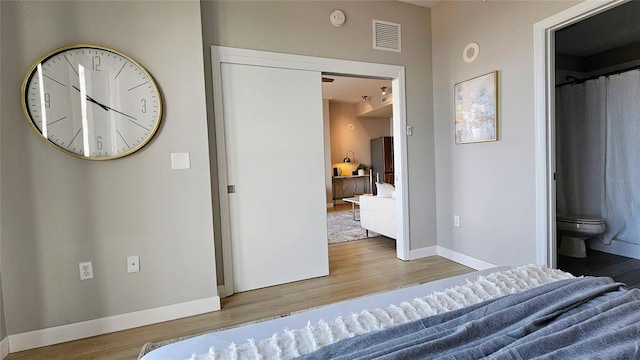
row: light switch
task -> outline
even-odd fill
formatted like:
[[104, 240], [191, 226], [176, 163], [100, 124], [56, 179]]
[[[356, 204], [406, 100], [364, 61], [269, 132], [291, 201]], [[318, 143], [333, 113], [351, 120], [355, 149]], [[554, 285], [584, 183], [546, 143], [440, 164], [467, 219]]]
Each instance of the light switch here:
[[188, 153], [171, 153], [171, 163], [172, 169], [176, 170], [177, 169], [190, 169], [190, 154]]

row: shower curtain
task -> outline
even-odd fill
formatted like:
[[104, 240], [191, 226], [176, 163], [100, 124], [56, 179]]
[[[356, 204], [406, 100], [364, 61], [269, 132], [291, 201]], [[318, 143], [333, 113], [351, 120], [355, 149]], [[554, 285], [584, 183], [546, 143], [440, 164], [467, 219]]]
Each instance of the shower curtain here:
[[640, 69], [590, 80], [580, 84], [570, 84], [559, 86], [556, 91], [556, 174], [557, 212], [578, 214], [602, 218], [606, 225], [606, 230], [601, 239], [608, 245], [614, 240], [640, 245]]

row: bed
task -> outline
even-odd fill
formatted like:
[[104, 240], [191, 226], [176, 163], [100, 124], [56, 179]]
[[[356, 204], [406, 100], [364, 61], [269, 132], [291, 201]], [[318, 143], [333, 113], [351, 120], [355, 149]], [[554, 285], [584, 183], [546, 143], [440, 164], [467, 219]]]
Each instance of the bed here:
[[149, 343], [141, 352], [140, 360], [177, 359], [181, 360], [228, 359], [357, 359], [385, 358], [389, 359], [432, 358], [471, 359], [486, 357], [500, 359], [559, 358], [640, 358], [640, 290], [629, 290], [607, 278], [577, 278], [566, 272], [531, 265], [517, 268], [496, 268], [341, 302], [275, 319], [200, 335], [154, 349]]

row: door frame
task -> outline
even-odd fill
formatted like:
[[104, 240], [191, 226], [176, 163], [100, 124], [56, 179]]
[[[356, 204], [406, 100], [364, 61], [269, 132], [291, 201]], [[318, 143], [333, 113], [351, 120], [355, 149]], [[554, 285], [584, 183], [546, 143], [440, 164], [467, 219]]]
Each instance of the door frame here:
[[534, 24], [534, 100], [535, 136], [536, 226], [536, 262], [540, 265], [545, 265], [553, 268], [557, 267], [556, 230], [555, 218], [556, 214], [555, 163], [555, 51], [554, 35], [556, 31], [624, 3], [630, 0], [596, 0], [585, 1]]
[[402, 260], [409, 260], [410, 241], [408, 223], [408, 193], [406, 119], [405, 68], [401, 66], [289, 54], [218, 46], [211, 46], [214, 111], [216, 134], [216, 143], [218, 167], [222, 245], [224, 280], [221, 293], [222, 297], [233, 294], [233, 268], [231, 262], [231, 241], [229, 203], [227, 191], [227, 171], [221, 76], [221, 63], [228, 63], [314, 71], [351, 76], [383, 78], [391, 78], [394, 97], [393, 114], [395, 181], [398, 195], [396, 199], [396, 241], [397, 257]]

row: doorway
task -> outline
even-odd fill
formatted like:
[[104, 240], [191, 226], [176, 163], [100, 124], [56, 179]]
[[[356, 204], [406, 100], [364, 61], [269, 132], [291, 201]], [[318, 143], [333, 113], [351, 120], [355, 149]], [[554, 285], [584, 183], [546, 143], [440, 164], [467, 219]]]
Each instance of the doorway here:
[[[607, 16], [611, 17], [610, 10], [625, 3], [624, 1], [613, 1], [606, 3], [582, 3], [534, 25], [534, 40], [536, 95], [536, 123], [537, 211], [537, 227], [538, 263], [561, 268], [579, 275], [583, 274], [612, 276], [624, 274], [618, 270], [616, 274], [608, 273], [603, 269], [628, 269], [636, 273], [640, 266], [628, 262], [626, 258], [591, 252], [592, 257], [582, 260], [576, 260], [563, 258], [558, 262], [558, 242], [556, 230], [557, 178], [559, 176], [556, 159], [558, 148], [556, 140], [556, 127], [561, 120], [556, 117], [556, 107], [560, 105], [556, 96], [556, 81], [565, 82], [584, 81], [590, 77], [615, 70], [611, 65], [599, 73], [593, 69], [589, 74], [568, 73], [565, 65], [559, 65], [568, 59], [556, 56], [556, 46], [562, 47], [566, 42], [566, 38], [557, 38], [561, 33], [583, 27], [592, 22], [597, 24]], [[617, 43], [615, 37], [603, 40], [603, 34], [614, 30], [620, 23], [622, 17], [618, 16], [616, 26], [600, 26], [597, 31], [601, 42], [590, 46], [600, 46], [604, 43], [615, 44], [619, 47], [629, 45]], [[623, 278], [617, 280], [626, 282], [633, 286], [639, 282], [634, 279]], [[582, 51], [575, 48], [575, 41], [563, 51]], [[582, 39], [592, 39], [596, 37], [582, 34]], [[604, 264], [600, 261], [608, 257], [609, 265]], [[592, 271], [583, 265], [593, 264]], [[594, 272], [595, 267], [599, 268], [600, 273]], [[600, 53], [608, 50], [600, 48]], [[559, 67], [564, 71], [556, 71]], [[624, 34], [628, 37], [628, 31]], [[634, 41], [640, 41], [640, 37]]]
[[[362, 226], [360, 214], [361, 197], [373, 195], [376, 181], [393, 184], [393, 156], [391, 147], [393, 134], [392, 119], [392, 106], [391, 79], [354, 77], [334, 74], [323, 74], [322, 80], [325, 129], [325, 160], [326, 172], [328, 241], [329, 245], [351, 241], [355, 241], [379, 236], [374, 230], [369, 231]], [[381, 138], [387, 140], [388, 147], [380, 150], [377, 145]], [[389, 162], [381, 164], [381, 159], [385, 159]]]
[[640, 151], [635, 133], [639, 119], [634, 115], [640, 112], [636, 99], [640, 93], [640, 33], [639, 29], [640, 3], [631, 1], [614, 7], [576, 23], [555, 31], [555, 92], [556, 176], [556, 210], [558, 218], [562, 216], [570, 219], [561, 223], [563, 228], [577, 220], [575, 214], [581, 214], [580, 231], [585, 240], [569, 237], [575, 234], [560, 230], [559, 235], [558, 268], [579, 275], [594, 275], [609, 276], [633, 286], [640, 282], [635, 275], [640, 266], [640, 223], [635, 215], [635, 202], [640, 201], [639, 173], [636, 154]]
[[[239, 64], [251, 66], [323, 73], [341, 74], [364, 77], [392, 78], [392, 91], [395, 95], [393, 106], [393, 126], [395, 134], [403, 134], [406, 128], [405, 89], [404, 67], [400, 66], [368, 63], [322, 58], [222, 47], [212, 46], [212, 58], [215, 114], [216, 122], [216, 141], [220, 184], [219, 188], [222, 226], [222, 241], [224, 264], [224, 283], [221, 296], [233, 295], [235, 281], [231, 235], [232, 237], [232, 220], [230, 212], [229, 187], [233, 185], [228, 182], [228, 161], [226, 152], [227, 148], [224, 129], [224, 112], [221, 75], [222, 64]], [[406, 188], [408, 184], [406, 173], [406, 138], [400, 135], [394, 145], [394, 160], [396, 165], [395, 180], [398, 196], [396, 200], [397, 228], [397, 257], [403, 260], [409, 260], [409, 248], [408, 225], [405, 220], [408, 216]], [[296, 195], [300, 200], [304, 192]], [[320, 87], [320, 76], [318, 76], [318, 87]], [[278, 239], [268, 239], [274, 241]]]

